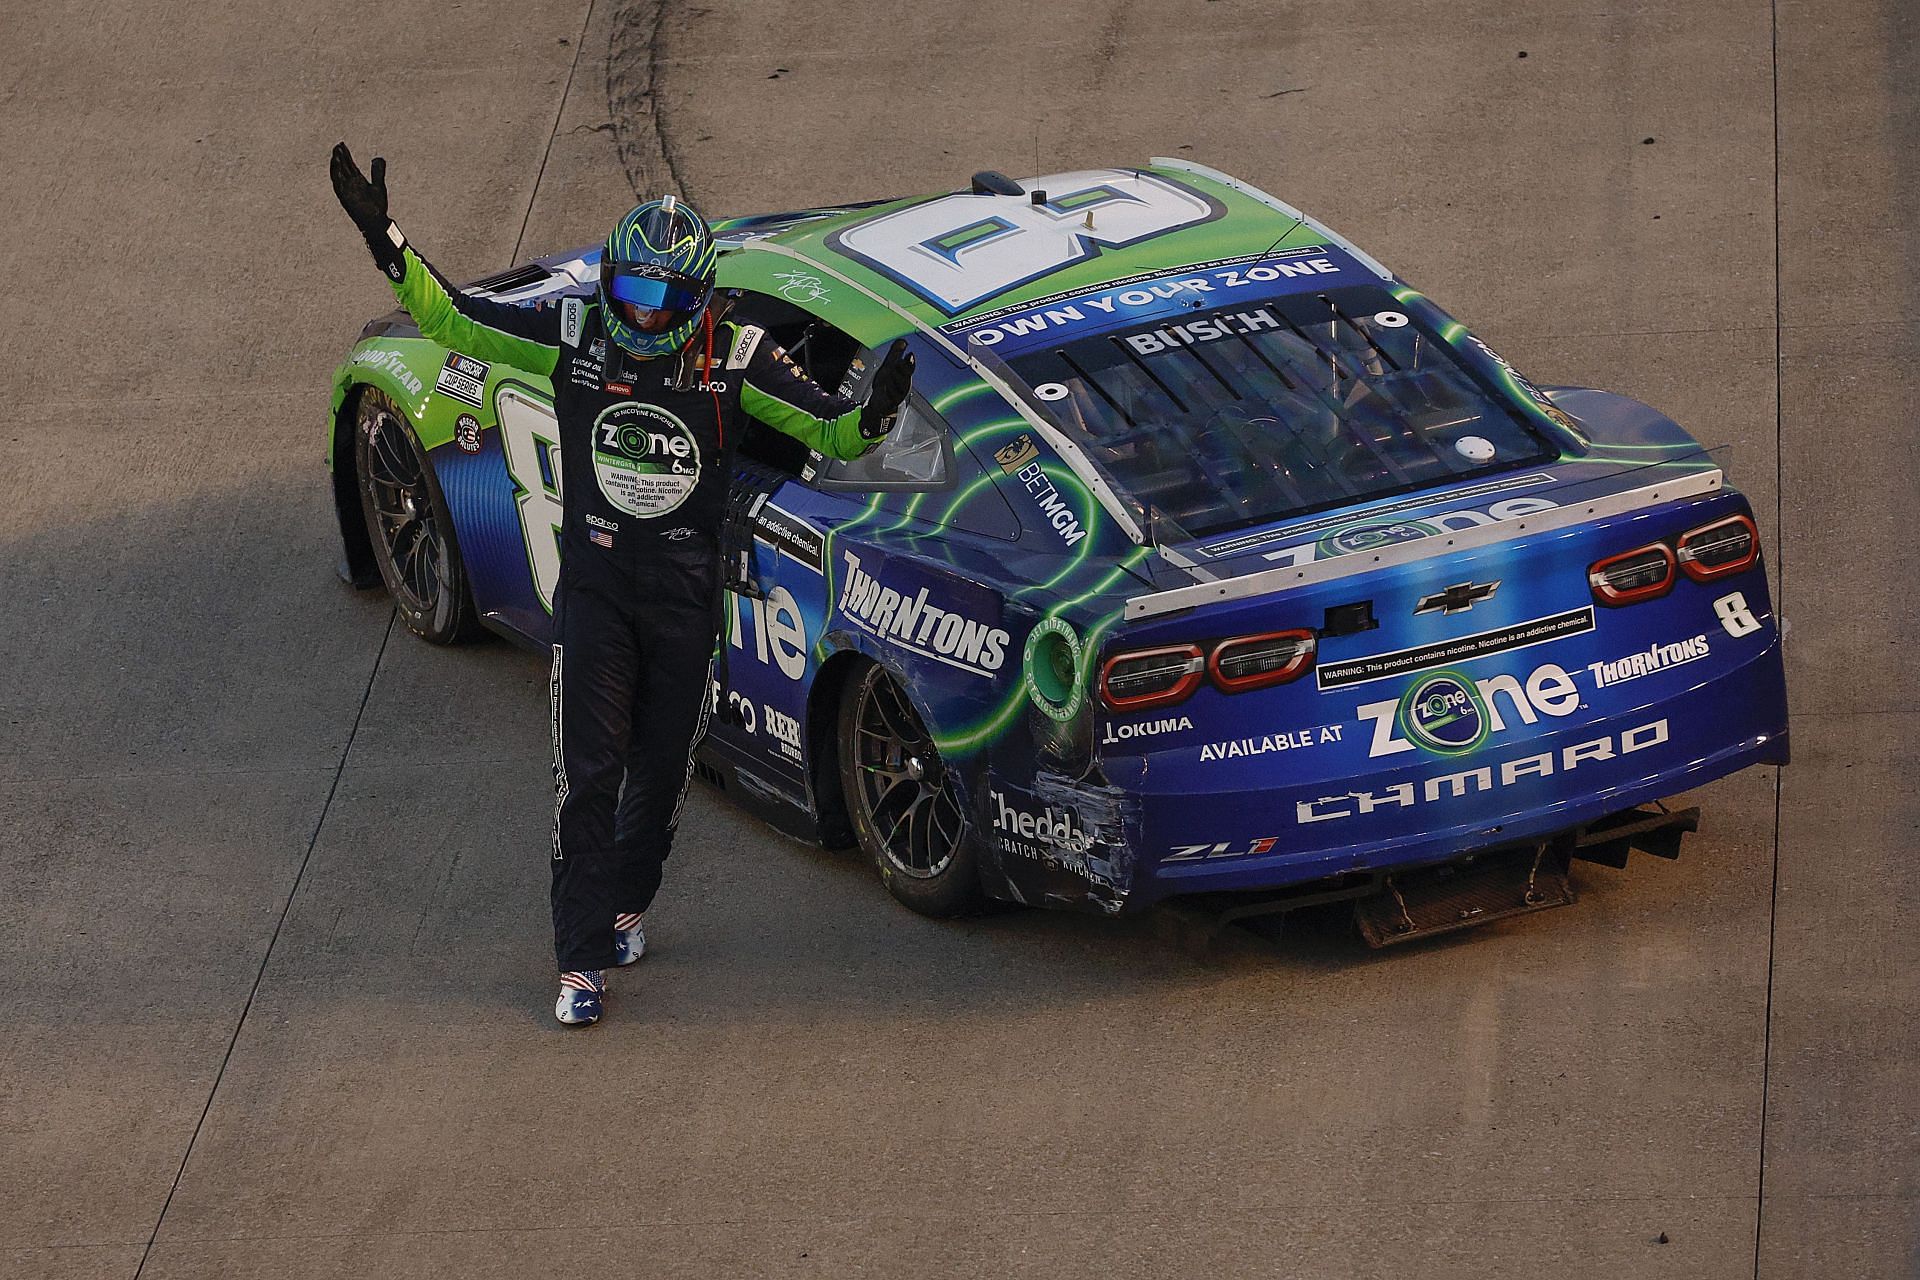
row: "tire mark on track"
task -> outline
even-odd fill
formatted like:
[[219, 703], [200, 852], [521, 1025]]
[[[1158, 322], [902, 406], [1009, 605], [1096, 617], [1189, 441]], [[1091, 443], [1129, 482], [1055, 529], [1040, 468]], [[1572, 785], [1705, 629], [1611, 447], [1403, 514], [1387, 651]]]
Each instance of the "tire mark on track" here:
[[623, 0], [615, 10], [607, 53], [606, 99], [620, 163], [636, 199], [648, 199], [667, 189], [698, 205], [686, 184], [660, 93], [664, 35], [672, 0]]

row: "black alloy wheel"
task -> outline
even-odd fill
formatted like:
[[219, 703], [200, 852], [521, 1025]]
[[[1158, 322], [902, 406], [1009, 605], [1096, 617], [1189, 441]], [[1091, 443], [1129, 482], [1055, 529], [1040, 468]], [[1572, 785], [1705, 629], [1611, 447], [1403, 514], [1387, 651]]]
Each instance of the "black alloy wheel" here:
[[857, 839], [894, 897], [918, 913], [938, 917], [958, 915], [977, 908], [982, 902], [976, 846], [951, 779], [925, 726], [901, 689], [884, 668], [872, 664], [850, 681], [842, 698], [839, 719], [840, 771], [847, 807]]
[[408, 628], [430, 642], [447, 645], [473, 638], [480, 630], [465, 571], [455, 540], [451, 518], [428, 461], [405, 414], [388, 396], [373, 387], [361, 391], [354, 412], [356, 474], [368, 533], [383, 580]]

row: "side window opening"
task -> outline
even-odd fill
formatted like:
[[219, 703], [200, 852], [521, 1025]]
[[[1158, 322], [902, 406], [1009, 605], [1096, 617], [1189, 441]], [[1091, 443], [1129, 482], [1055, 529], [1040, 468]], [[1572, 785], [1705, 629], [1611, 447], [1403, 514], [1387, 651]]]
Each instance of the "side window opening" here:
[[[766, 330], [767, 340], [776, 343], [819, 386], [846, 393], [859, 374], [852, 365], [861, 345], [842, 331], [786, 300], [742, 290], [726, 318], [737, 322], [756, 325]], [[812, 455], [799, 441], [749, 418], [739, 448], [741, 456], [794, 477], [804, 476]]]

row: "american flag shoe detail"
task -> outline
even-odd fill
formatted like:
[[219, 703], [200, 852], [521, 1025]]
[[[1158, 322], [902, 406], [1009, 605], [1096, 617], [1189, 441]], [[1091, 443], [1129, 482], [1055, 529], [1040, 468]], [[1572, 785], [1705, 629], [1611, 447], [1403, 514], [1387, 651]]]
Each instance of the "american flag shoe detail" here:
[[561, 1023], [571, 1025], [585, 1025], [597, 1022], [603, 1013], [603, 999], [606, 988], [602, 971], [567, 971], [560, 975], [560, 992], [555, 1008], [555, 1016]]
[[637, 913], [621, 913], [615, 917], [615, 964], [623, 967], [638, 961], [645, 952], [645, 939], [642, 923], [642, 915]]

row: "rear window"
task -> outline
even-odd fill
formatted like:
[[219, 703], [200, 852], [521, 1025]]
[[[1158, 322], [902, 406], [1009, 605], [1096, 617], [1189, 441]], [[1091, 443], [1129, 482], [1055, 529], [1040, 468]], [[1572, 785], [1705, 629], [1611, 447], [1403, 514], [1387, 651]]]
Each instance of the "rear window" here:
[[1130, 498], [1190, 536], [1200, 536], [1540, 462], [1558, 451], [1381, 289], [1361, 288], [1237, 301], [1179, 321], [1162, 321], [1030, 350], [1007, 361], [1016, 376]]

